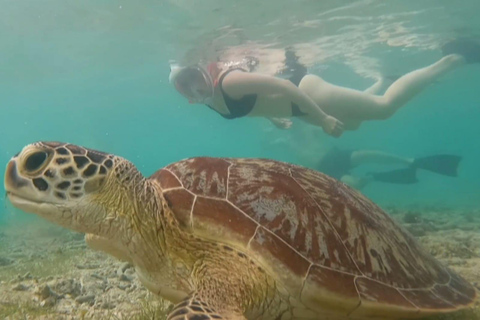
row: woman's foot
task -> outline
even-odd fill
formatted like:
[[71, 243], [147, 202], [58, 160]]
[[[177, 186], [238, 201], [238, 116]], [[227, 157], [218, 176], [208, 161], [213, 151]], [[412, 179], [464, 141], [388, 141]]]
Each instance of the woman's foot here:
[[462, 39], [457, 39], [448, 42], [442, 46], [442, 53], [445, 55], [455, 54], [463, 56], [467, 64], [468, 63], [480, 63], [480, 43], [472, 40]]
[[460, 65], [466, 63], [466, 61], [465, 57], [459, 54], [452, 54], [445, 56], [440, 60], [443, 61], [444, 61], [450, 64], [451, 65]]

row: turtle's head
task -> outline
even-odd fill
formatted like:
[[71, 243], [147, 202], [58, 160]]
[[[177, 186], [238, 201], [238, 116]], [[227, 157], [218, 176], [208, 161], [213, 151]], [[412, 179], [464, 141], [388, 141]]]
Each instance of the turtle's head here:
[[119, 157], [101, 152], [88, 149], [74, 145], [54, 142], [38, 142], [24, 147], [22, 151], [9, 161], [5, 174], [5, 188], [10, 202], [15, 206], [27, 212], [37, 214], [55, 223], [80, 232], [99, 233], [96, 229], [106, 228], [101, 223], [107, 219], [108, 213], [107, 206], [115, 206], [115, 197], [120, 197], [117, 191], [121, 189], [123, 178], [128, 168], [135, 168], [131, 163]]

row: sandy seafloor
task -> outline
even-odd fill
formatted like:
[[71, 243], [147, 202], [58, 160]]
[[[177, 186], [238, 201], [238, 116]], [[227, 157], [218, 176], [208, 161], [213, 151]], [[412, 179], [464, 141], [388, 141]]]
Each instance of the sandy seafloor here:
[[[39, 220], [34, 223], [23, 222], [11, 223], [0, 230], [0, 319], [163, 319], [170, 306], [147, 291], [137, 280], [132, 267], [126, 263], [121, 262], [86, 247], [82, 234], [74, 233]], [[471, 282], [480, 291], [480, 210], [437, 207], [418, 207], [400, 208], [388, 207], [387, 211], [416, 236], [430, 253]], [[473, 308], [457, 314], [440, 316], [428, 319], [437, 319], [480, 320], [480, 305], [478, 301]]]

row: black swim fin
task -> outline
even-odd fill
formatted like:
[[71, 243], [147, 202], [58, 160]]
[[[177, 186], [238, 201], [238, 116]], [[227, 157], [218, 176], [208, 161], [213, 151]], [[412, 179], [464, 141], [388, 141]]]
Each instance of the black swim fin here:
[[369, 175], [376, 181], [397, 184], [413, 184], [418, 182], [416, 175], [416, 169], [412, 167], [407, 168], [399, 169], [389, 171], [381, 172], [370, 172]]
[[443, 55], [453, 54], [457, 54], [462, 55], [465, 59], [467, 63], [480, 63], [480, 43], [472, 40], [466, 39], [457, 39], [448, 42], [441, 47]]
[[411, 167], [417, 169], [422, 169], [437, 173], [443, 175], [447, 176], [456, 177], [458, 174], [457, 170], [462, 157], [454, 155], [440, 154], [441, 155], [436, 155], [425, 157], [415, 159]]

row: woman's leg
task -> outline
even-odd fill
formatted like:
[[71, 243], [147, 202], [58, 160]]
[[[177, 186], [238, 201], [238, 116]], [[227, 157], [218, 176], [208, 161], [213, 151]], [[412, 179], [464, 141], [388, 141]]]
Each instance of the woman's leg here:
[[352, 167], [356, 167], [365, 164], [369, 163], [373, 164], [392, 165], [400, 164], [409, 166], [413, 163], [414, 159], [412, 158], [408, 158], [402, 157], [392, 154], [380, 151], [372, 150], [358, 150], [351, 153], [351, 163]]
[[437, 62], [427, 67], [413, 71], [401, 77], [397, 80], [388, 88], [383, 96], [374, 95], [360, 91], [333, 85], [314, 75], [308, 75], [303, 78], [298, 87], [309, 96], [321, 108], [328, 114], [342, 121], [346, 119], [361, 121], [380, 119], [386, 119], [393, 115], [398, 109], [404, 105], [417, 94], [430, 84], [446, 73], [456, 68], [465, 63], [463, 56], [453, 54], [444, 57]]
[[395, 111], [406, 103], [426, 87], [439, 78], [448, 72], [456, 68], [465, 63], [465, 59], [459, 55], [453, 54], [444, 57], [435, 63], [427, 67], [413, 71], [401, 77], [388, 88], [383, 96], [385, 100], [387, 108], [391, 108]]
[[385, 80], [382, 76], [381, 78], [377, 80], [374, 84], [365, 90], [363, 92], [374, 95], [379, 95], [385, 86]]

